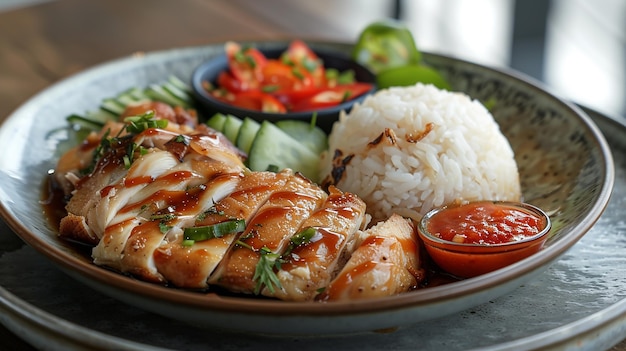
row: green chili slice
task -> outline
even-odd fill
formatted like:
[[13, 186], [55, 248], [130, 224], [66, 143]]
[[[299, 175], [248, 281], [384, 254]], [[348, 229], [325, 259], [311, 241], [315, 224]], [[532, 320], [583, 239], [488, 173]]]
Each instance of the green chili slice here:
[[388, 68], [410, 64], [415, 64], [421, 62], [421, 53], [417, 48], [412, 34], [409, 28], [403, 23], [399, 21], [388, 20], [371, 23], [361, 32], [352, 54], [353, 58], [358, 62], [366, 66], [376, 73], [380, 72]]

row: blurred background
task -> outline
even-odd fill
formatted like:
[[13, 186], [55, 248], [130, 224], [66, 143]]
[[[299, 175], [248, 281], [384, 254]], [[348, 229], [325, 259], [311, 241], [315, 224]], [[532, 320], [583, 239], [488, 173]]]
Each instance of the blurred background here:
[[[451, 55], [483, 64], [516, 69], [542, 82], [554, 93], [609, 114], [624, 115], [626, 32], [625, 24], [626, 1], [618, 0], [377, 0], [266, 0], [262, 1], [242, 0], [217, 1], [213, 0], [186, 0], [175, 3], [188, 3], [199, 9], [220, 12], [227, 24], [230, 17], [246, 23], [247, 29], [229, 29], [223, 25], [217, 38], [241, 37], [266, 39], [278, 36], [311, 37], [340, 41], [355, 41], [359, 32], [369, 23], [387, 16], [405, 21], [412, 28], [419, 48], [423, 50]], [[163, 49], [165, 45], [203, 44], [196, 30], [205, 28], [193, 19], [173, 18], [178, 26], [187, 26], [191, 37], [174, 42], [159, 34], [153, 38], [147, 38], [147, 33], [116, 33], [116, 23], [109, 23], [112, 39], [124, 34], [126, 39], [140, 41], [143, 49]], [[68, 3], [68, 0], [0, 0], [0, 14], [10, 12], [19, 13], [21, 9], [32, 6], [44, 8], [50, 2]], [[158, 7], [173, 8], [170, 2], [129, 0], [128, 4], [152, 4], [135, 16], [155, 16], [159, 14]], [[127, 54], [108, 50], [111, 55], [101, 54], [101, 61]], [[75, 38], [65, 38], [79, 45], [86, 41], [78, 32]], [[89, 13], [89, 20], [98, 25], [97, 13]], [[85, 25], [85, 19], [77, 12], [75, 22]], [[108, 6], [111, 10], [120, 1], [112, 1]], [[72, 25], [65, 20], [57, 26]], [[261, 25], [271, 21], [272, 27]], [[0, 29], [0, 38], [6, 34]], [[75, 72], [67, 71], [65, 76]]]
[[[360, 30], [370, 22], [385, 17], [393, 17], [405, 21], [413, 31], [418, 46], [421, 50], [446, 54], [492, 66], [511, 67], [544, 82], [556, 93], [602, 111], [617, 114], [624, 114], [625, 72], [626, 1], [620, 0], [449, 0], [400, 0], [396, 1], [366, 0], [318, 0], [314, 1], [298, 0], [282, 4], [283, 12], [278, 12], [265, 1], [239, 2], [278, 22], [289, 10], [309, 12], [313, 20], [306, 25], [323, 27], [325, 36], [350, 41], [356, 38]], [[321, 28], [310, 28], [310, 32], [320, 32]], [[269, 1], [277, 4], [282, 1]]]

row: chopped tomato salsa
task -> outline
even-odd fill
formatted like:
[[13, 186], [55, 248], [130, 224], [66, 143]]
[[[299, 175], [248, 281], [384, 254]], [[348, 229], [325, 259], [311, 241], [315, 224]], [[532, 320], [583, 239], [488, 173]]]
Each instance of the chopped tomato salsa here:
[[353, 72], [344, 72], [340, 73], [333, 69], [326, 69], [321, 59], [302, 41], [294, 40], [278, 59], [268, 59], [257, 48], [245, 47], [233, 42], [225, 43], [225, 50], [228, 61], [228, 69], [220, 73], [215, 84], [205, 84], [205, 88], [209, 94], [221, 101], [242, 108], [265, 112], [278, 113], [310, 111], [335, 106], [367, 93], [374, 86], [370, 83], [354, 82]]
[[427, 229], [431, 234], [444, 240], [461, 243], [490, 245], [491, 244], [500, 244], [522, 240], [540, 233], [546, 226], [545, 220], [535, 214], [521, 208], [490, 202], [477, 202], [459, 206], [451, 207], [441, 211], [435, 215], [429, 220]]

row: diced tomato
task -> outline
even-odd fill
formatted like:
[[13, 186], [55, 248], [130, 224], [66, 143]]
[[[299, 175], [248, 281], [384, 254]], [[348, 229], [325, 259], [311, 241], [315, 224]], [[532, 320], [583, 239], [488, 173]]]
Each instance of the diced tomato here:
[[258, 111], [284, 113], [288, 110], [295, 112], [313, 110], [333, 106], [361, 95], [370, 90], [373, 85], [366, 83], [354, 83], [346, 84], [345, 80], [331, 79], [326, 79], [326, 71], [321, 60], [305, 43], [299, 40], [294, 40], [279, 59], [268, 59], [258, 50], [254, 48], [244, 48], [233, 42], [226, 43], [225, 48], [228, 60], [229, 70], [220, 73], [216, 81], [217, 88], [210, 86], [206, 88], [209, 93], [222, 101], [239, 107]]
[[247, 91], [245, 92], [237, 93], [232, 95], [232, 100], [228, 100], [229, 103], [235, 106], [246, 109], [264, 112], [275, 113], [286, 113], [287, 109], [280, 101], [273, 96], [259, 91]]
[[324, 89], [312, 96], [303, 99], [294, 103], [291, 109], [293, 112], [308, 111], [334, 106], [362, 95], [369, 91], [372, 87], [372, 85], [368, 83], [362, 83], [358, 82], [353, 84], [340, 85], [330, 88]]
[[269, 60], [263, 68], [262, 72], [263, 74], [262, 90], [277, 94], [285, 92], [310, 89], [313, 85], [313, 81], [310, 73], [298, 67], [290, 67], [277, 60]]
[[288, 110], [291, 110], [292, 106], [305, 99], [307, 99], [327, 89], [328, 88], [322, 87], [310, 87], [306, 89], [283, 91], [279, 91], [272, 94], [288, 108]]
[[228, 60], [230, 70], [233, 77], [243, 83], [245, 83], [252, 89], [257, 88], [262, 80], [262, 70], [268, 59], [257, 49], [252, 47], [244, 48], [238, 44], [233, 42], [227, 42], [225, 45], [225, 50]]
[[263, 112], [276, 113], [286, 113], [287, 111], [286, 107], [277, 99], [273, 96], [268, 94], [263, 94], [261, 111]]
[[224, 71], [219, 74], [217, 81], [217, 85], [221, 88], [223, 88], [231, 92], [240, 92], [250, 90], [249, 83], [238, 80], [228, 71]]
[[287, 50], [282, 57], [283, 62], [287, 62], [297, 67], [300, 67], [308, 72], [313, 78], [314, 84], [319, 87], [325, 85], [325, 72], [323, 63], [315, 53], [301, 40], [293, 40], [290, 44]]
[[308, 59], [314, 61], [320, 60], [317, 56], [303, 41], [299, 40], [293, 40], [290, 44], [284, 55], [288, 60], [298, 65], [302, 65], [303, 60]]

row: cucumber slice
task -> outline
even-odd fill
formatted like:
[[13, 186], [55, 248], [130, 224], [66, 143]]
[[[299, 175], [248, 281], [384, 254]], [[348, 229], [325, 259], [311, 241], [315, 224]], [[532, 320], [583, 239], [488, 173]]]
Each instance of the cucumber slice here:
[[136, 88], [132, 88], [125, 91], [118, 95], [115, 99], [120, 104], [126, 107], [130, 105], [136, 104], [148, 101], [151, 99], [143, 93], [140, 89]]
[[164, 84], [163, 85], [163, 89], [170, 94], [175, 97], [185, 102], [188, 106], [190, 101], [189, 96], [186, 92], [180, 89], [176, 86], [172, 84], [168, 83]]
[[248, 117], [245, 117], [239, 131], [235, 144], [238, 148], [246, 153], [249, 153], [252, 144], [257, 133], [260, 128], [260, 124], [254, 120]]
[[192, 91], [189, 85], [184, 82], [176, 76], [173, 75], [169, 77], [168, 82], [182, 91], [186, 92], [186, 93], [191, 95]]
[[[96, 130], [100, 129], [108, 120], [118, 120], [128, 105], [154, 100], [161, 101], [173, 106], [189, 107], [193, 104], [193, 100], [190, 87], [175, 76], [170, 76], [167, 82], [163, 84], [152, 84], [147, 89], [142, 89], [135, 87], [130, 88], [117, 95], [116, 97], [103, 99], [99, 109], [85, 112], [84, 116], [74, 114], [66, 118], [71, 125], [79, 127], [82, 131]], [[209, 124], [209, 126], [220, 131], [222, 127], [216, 128]]]
[[328, 142], [326, 133], [323, 130], [316, 126], [312, 126], [307, 122], [295, 120], [283, 120], [276, 122], [276, 126], [292, 137], [308, 147], [315, 153], [319, 155], [328, 148]]
[[219, 113], [214, 114], [211, 118], [207, 120], [206, 124], [211, 128], [217, 131], [221, 132], [223, 131], [225, 122], [227, 118], [226, 115]]
[[118, 116], [122, 114], [125, 109], [125, 105], [124, 105], [119, 102], [114, 98], [105, 98], [102, 102], [100, 108], [116, 116]]
[[223, 134], [234, 144], [237, 138], [238, 133], [241, 126], [243, 122], [242, 120], [236, 117], [231, 115], [227, 115], [224, 123], [223, 130]]
[[119, 115], [115, 115], [107, 111], [100, 109], [99, 109], [95, 111], [88, 111], [86, 112], [84, 117], [87, 119], [103, 124], [110, 120], [118, 120]]
[[114, 98], [104, 98], [101, 104], [101, 109], [102, 109], [116, 116], [118, 116], [123, 113], [127, 106], [150, 100], [150, 98], [139, 89], [135, 88], [132, 88], [128, 90], [121, 93]]
[[138, 102], [138, 100], [135, 100], [132, 96], [123, 94], [120, 95], [115, 98], [115, 99], [119, 104], [124, 106], [125, 109], [128, 105], [130, 105], [134, 104]]
[[136, 87], [133, 87], [122, 93], [122, 95], [125, 95], [130, 97], [136, 101], [138, 102], [150, 100], [150, 98], [145, 94], [143, 90]]
[[162, 85], [152, 84], [146, 89], [145, 94], [152, 99], [166, 103], [172, 106], [177, 106], [188, 107], [189, 105], [187, 101], [185, 101], [178, 97], [172, 94], [161, 86]]
[[101, 129], [104, 125], [104, 123], [98, 121], [74, 114], [66, 118], [69, 123], [75, 126], [89, 130], [97, 130]]
[[313, 181], [317, 181], [318, 173], [319, 156], [297, 140], [287, 134], [275, 125], [265, 120], [261, 125], [253, 142], [248, 157], [249, 166], [252, 171], [267, 171], [271, 166], [275, 166], [280, 170], [287, 168], [300, 172]]

